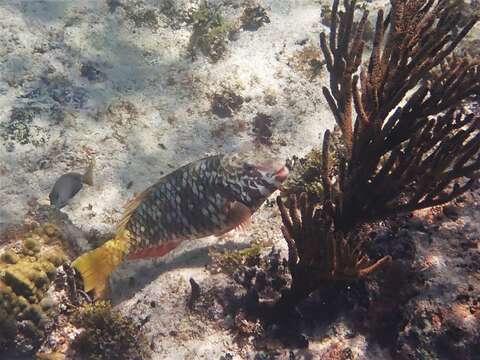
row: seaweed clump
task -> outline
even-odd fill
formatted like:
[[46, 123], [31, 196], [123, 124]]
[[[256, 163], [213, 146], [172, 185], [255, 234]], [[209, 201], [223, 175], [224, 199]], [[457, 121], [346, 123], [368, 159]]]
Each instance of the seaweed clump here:
[[269, 115], [258, 112], [253, 119], [253, 132], [255, 136], [255, 140], [261, 144], [266, 145], [271, 145], [273, 133], [272, 129], [274, 121], [273, 117]]
[[244, 102], [244, 98], [240, 95], [236, 94], [234, 90], [228, 88], [224, 88], [221, 92], [217, 92], [211, 95], [211, 109], [212, 113], [222, 118], [228, 117], [232, 117], [235, 112], [240, 109]]
[[187, 23], [192, 24], [193, 29], [188, 48], [189, 52], [194, 59], [196, 53], [196, 49], [198, 49], [213, 62], [216, 62], [222, 58], [227, 49], [228, 37], [235, 31], [235, 27], [233, 23], [224, 18], [218, 7], [208, 3], [207, 1], [203, 1], [195, 11], [191, 12], [187, 18]]
[[[282, 198], [292, 194], [298, 194], [304, 192], [312, 199], [317, 201], [321, 199], [323, 195], [323, 183], [321, 178], [322, 170], [322, 149], [314, 147], [305, 156], [301, 157], [293, 156], [288, 162], [290, 173], [288, 179], [282, 185]], [[337, 125], [330, 135], [330, 139], [327, 150], [333, 164], [338, 164], [338, 160], [342, 159], [346, 154], [346, 149], [341, 137], [340, 129]], [[338, 175], [340, 169], [336, 166], [332, 166], [330, 172], [332, 176]]]
[[308, 76], [309, 80], [312, 81], [321, 73], [324, 68], [325, 63], [322, 57], [321, 51], [319, 47], [312, 44], [309, 44], [298, 51], [292, 56], [290, 60], [294, 69]]
[[343, 0], [343, 11], [338, 0], [333, 1], [329, 36], [321, 33], [320, 42], [330, 76], [330, 86], [322, 89], [339, 128], [344, 150], [332, 156], [330, 150], [333, 137], [329, 130], [324, 134], [322, 151], [319, 159], [316, 179], [321, 185], [321, 192], [313, 197], [303, 190], [284, 201], [280, 196], [277, 200], [283, 223], [282, 231], [289, 250], [288, 265], [293, 281], [277, 305], [283, 310], [290, 311], [314, 291], [331, 282], [359, 279], [375, 271], [392, 260], [388, 255], [372, 261], [365, 252], [365, 245], [369, 239], [362, 230], [366, 225], [398, 214], [445, 204], [473, 188], [480, 177], [480, 116], [463, 108], [463, 102], [480, 91], [480, 65], [478, 61], [453, 55], [453, 51], [477, 22], [475, 16], [461, 26], [456, 6], [446, 1], [391, 0], [391, 12], [385, 17], [382, 9], [378, 11], [370, 59], [365, 62], [362, 55], [365, 44], [364, 33], [369, 11], [365, 11], [356, 24], [354, 18], [356, 0]]
[[35, 146], [38, 146], [46, 143], [49, 137], [44, 129], [32, 123], [41, 110], [35, 107], [25, 107], [23, 108], [13, 108], [8, 121], [0, 124], [0, 137], [5, 141], [9, 141], [13, 144], [15, 142], [22, 145], [31, 144]]
[[[254, 348], [272, 348], [272, 339], [278, 337], [287, 338], [280, 328], [265, 319], [280, 318], [285, 314], [272, 313], [268, 305], [278, 300], [289, 281], [287, 261], [283, 259], [278, 250], [273, 249], [265, 255], [258, 244], [253, 244], [251, 247], [236, 251], [219, 252], [213, 253], [212, 265], [208, 269], [215, 274], [221, 272], [226, 273], [231, 280], [226, 287], [206, 284], [198, 284], [191, 279], [192, 292], [188, 302], [189, 309], [194, 313], [212, 321], [217, 321], [221, 326], [234, 332], [238, 342], [243, 343], [253, 342]], [[305, 342], [298, 338], [288, 344], [293, 347], [305, 346]], [[299, 327], [294, 325], [295, 330]]]
[[270, 19], [267, 14], [266, 9], [259, 5], [254, 2], [250, 2], [244, 9], [242, 14], [240, 20], [243, 29], [249, 31], [255, 31], [257, 30], [266, 23], [270, 23]]
[[216, 273], [222, 272], [228, 274], [232, 274], [241, 266], [251, 266], [259, 262], [261, 249], [261, 245], [256, 242], [252, 242], [249, 246], [243, 249], [230, 251], [227, 250], [222, 252], [211, 250], [209, 254], [212, 259], [212, 263], [208, 266], [209, 272]]
[[71, 319], [73, 324], [84, 329], [74, 340], [72, 344], [73, 348], [85, 359], [146, 359], [150, 357], [148, 344], [145, 336], [141, 330], [140, 326], [134, 322], [131, 318], [123, 316], [120, 312], [112, 308], [111, 304], [106, 301], [97, 301], [92, 303], [88, 303], [78, 309]]
[[0, 324], [0, 354], [5, 351], [10, 351], [24, 355], [33, 354], [39, 347], [45, 336], [45, 331], [49, 326], [53, 308], [46, 292], [56, 276], [56, 268], [64, 263], [67, 259], [66, 255], [58, 244], [61, 240], [56, 227], [49, 223], [35, 228], [26, 234], [20, 235], [21, 245], [18, 249], [7, 249], [0, 255]]
[[146, 7], [143, 1], [134, 1], [124, 5], [120, 4], [115, 5], [111, 2], [114, 7], [118, 7], [120, 6], [124, 8], [126, 13], [127, 18], [133, 21], [135, 27], [140, 28], [145, 27], [143, 28], [157, 29], [159, 26], [158, 14], [158, 10], [154, 8], [150, 8]]

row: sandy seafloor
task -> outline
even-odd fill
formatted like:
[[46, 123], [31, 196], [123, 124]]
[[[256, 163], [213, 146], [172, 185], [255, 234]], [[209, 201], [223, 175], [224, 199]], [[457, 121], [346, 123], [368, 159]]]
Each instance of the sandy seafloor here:
[[[251, 121], [258, 111], [274, 116], [274, 140], [281, 155], [301, 154], [319, 142], [318, 135], [332, 124], [333, 119], [319, 90], [319, 84], [292, 70], [288, 65], [290, 56], [302, 47], [294, 43], [306, 40], [316, 44], [321, 27], [319, 19], [320, 11], [315, 1], [267, 1], [271, 23], [253, 32], [241, 32], [237, 41], [229, 43], [226, 58], [213, 65], [201, 54], [193, 63], [187, 52], [190, 30], [186, 25], [175, 31], [161, 21], [168, 22], [160, 14], [158, 27], [136, 27], [121, 7], [111, 12], [104, 1], [4, 1], [0, 12], [2, 30], [1, 45], [0, 122], [8, 122], [13, 109], [26, 109], [32, 113], [30, 144], [20, 145], [3, 141], [1, 151], [2, 197], [0, 201], [2, 223], [10, 223], [20, 219], [31, 197], [45, 198], [57, 177], [66, 172], [81, 169], [86, 163], [85, 151], [94, 152], [96, 159], [96, 185], [79, 194], [65, 210], [78, 225], [108, 230], [118, 217], [123, 204], [136, 191], [140, 191], [164, 174], [190, 161], [209, 154], [229, 150], [250, 137]], [[222, 119], [211, 114], [209, 96], [222, 87], [233, 88], [241, 96], [250, 98], [233, 117]], [[99, 79], [91, 81], [80, 75], [84, 64], [91, 64], [100, 72]], [[267, 105], [263, 99], [266, 92], [275, 94], [276, 105]], [[127, 190], [127, 184], [132, 181], [133, 185]], [[152, 9], [159, 2], [152, 1]], [[223, 126], [223, 131], [214, 131]]]
[[[96, 156], [95, 186], [86, 186], [63, 210], [73, 223], [86, 232], [95, 229], [103, 233], [112, 231], [126, 201], [165, 174], [184, 164], [209, 154], [232, 150], [242, 142], [254, 140], [253, 123], [257, 112], [272, 116], [271, 151], [284, 158], [294, 155], [301, 156], [320, 143], [319, 136], [324, 130], [333, 126], [333, 117], [321, 92], [321, 85], [328, 85], [328, 74], [324, 71], [313, 79], [294, 67], [292, 58], [310, 44], [318, 46], [319, 32], [329, 30], [320, 23], [320, 2], [312, 0], [266, 0], [260, 2], [267, 10], [271, 22], [254, 31], [241, 31], [235, 40], [228, 43], [225, 57], [215, 64], [199, 53], [193, 61], [187, 50], [192, 27], [183, 23], [173, 24], [171, 18], [158, 10], [168, 1], [140, 1], [127, 12], [125, 6], [135, 2], [119, 1], [28, 1], [0, 0], [0, 229], [22, 221], [25, 213], [33, 203], [48, 204], [48, 193], [58, 176], [70, 171], [83, 171], [90, 155]], [[254, 359], [257, 353], [247, 344], [243, 349], [228, 330], [193, 317], [185, 307], [190, 276], [199, 281], [210, 276], [204, 269], [208, 244], [243, 245], [255, 238], [268, 239], [278, 247], [283, 247], [278, 225], [279, 218], [275, 208], [265, 207], [258, 212], [247, 229], [229, 234], [221, 239], [211, 238], [186, 244], [169, 256], [173, 264], [164, 266], [164, 260], [124, 265], [114, 280], [115, 296], [121, 310], [139, 317], [149, 314], [147, 333], [154, 344], [153, 359], [231, 359]], [[340, 319], [330, 332], [323, 329], [325, 336], [311, 343], [310, 350], [295, 350], [295, 358], [320, 359], [332, 343], [348, 345], [358, 359], [387, 359], [391, 356], [376, 343], [369, 344], [365, 336], [352, 333]], [[229, 117], [222, 118], [212, 113], [211, 100], [213, 94], [226, 88], [232, 90], [246, 101]], [[218, 1], [228, 17], [239, 17], [241, 0]], [[154, 10], [156, 22], [134, 22], [133, 15], [146, 9]], [[146, 287], [125, 291], [124, 280], [133, 274]], [[475, 202], [465, 222], [479, 219], [480, 210]], [[189, 9], [194, 1], [173, 1], [177, 9]], [[159, 303], [153, 310], [147, 306], [152, 299]], [[12, 124], [18, 127], [12, 140]], [[369, 6], [376, 7], [381, 3], [377, 1]]]

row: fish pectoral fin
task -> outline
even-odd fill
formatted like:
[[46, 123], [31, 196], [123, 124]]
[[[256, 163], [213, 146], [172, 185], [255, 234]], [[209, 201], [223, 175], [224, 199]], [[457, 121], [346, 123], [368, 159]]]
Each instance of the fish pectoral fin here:
[[155, 257], [160, 257], [165, 255], [175, 248], [180, 244], [181, 240], [172, 240], [168, 241], [162, 242], [158, 245], [157, 245], [142, 249], [133, 253], [129, 254], [127, 257], [128, 260], [148, 258]]
[[227, 204], [225, 210], [227, 217], [227, 228], [218, 235], [220, 235], [237, 228], [242, 228], [247, 225], [252, 214], [253, 214], [249, 207], [242, 203], [238, 201], [233, 201], [228, 203]]
[[248, 219], [247, 220], [240, 224], [235, 228], [234, 229], [236, 230], [245, 231], [248, 226], [250, 223], [250, 218]]

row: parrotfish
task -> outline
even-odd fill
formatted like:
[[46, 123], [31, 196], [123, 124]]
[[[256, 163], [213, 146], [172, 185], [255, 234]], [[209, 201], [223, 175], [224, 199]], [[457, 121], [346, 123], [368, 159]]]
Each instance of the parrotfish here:
[[80, 256], [72, 264], [82, 277], [84, 290], [88, 292], [93, 291], [97, 297], [103, 297], [106, 292], [108, 279], [112, 271], [125, 260], [163, 256], [175, 248], [183, 241], [197, 239], [212, 235], [221, 235], [246, 224], [250, 217], [273, 192], [278, 189], [288, 175], [288, 170], [283, 162], [255, 151], [245, 149], [235, 152], [211, 156], [192, 162], [168, 174], [142, 192], [127, 204], [124, 215], [117, 227], [116, 236], [99, 247]]
[[93, 185], [93, 174], [94, 160], [92, 160], [89, 165], [84, 174], [76, 173], [78, 172], [71, 172], [63, 175], [58, 178], [53, 187], [49, 195], [51, 205], [59, 209], [63, 208], [82, 188], [84, 183], [89, 185]]

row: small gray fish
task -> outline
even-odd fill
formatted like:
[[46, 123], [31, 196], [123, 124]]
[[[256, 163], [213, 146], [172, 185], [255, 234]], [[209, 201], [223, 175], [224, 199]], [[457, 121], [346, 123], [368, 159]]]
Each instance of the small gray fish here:
[[63, 208], [82, 188], [84, 183], [89, 185], [93, 185], [93, 174], [94, 160], [92, 160], [88, 167], [83, 175], [79, 173], [73, 172], [68, 173], [61, 176], [55, 183], [49, 195], [51, 205], [59, 209]]

